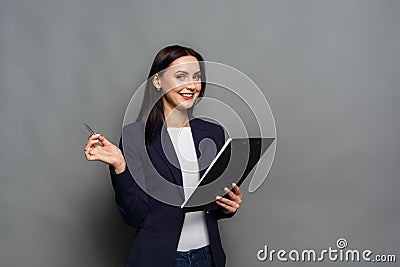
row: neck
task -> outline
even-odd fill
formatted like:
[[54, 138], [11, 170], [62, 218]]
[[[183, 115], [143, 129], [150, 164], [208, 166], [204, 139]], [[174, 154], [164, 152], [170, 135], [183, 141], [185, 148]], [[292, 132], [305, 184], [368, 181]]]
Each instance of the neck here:
[[170, 110], [164, 109], [164, 116], [167, 127], [173, 127], [175, 128], [186, 127], [190, 126], [189, 122], [189, 118], [186, 110], [182, 110], [176, 109]]

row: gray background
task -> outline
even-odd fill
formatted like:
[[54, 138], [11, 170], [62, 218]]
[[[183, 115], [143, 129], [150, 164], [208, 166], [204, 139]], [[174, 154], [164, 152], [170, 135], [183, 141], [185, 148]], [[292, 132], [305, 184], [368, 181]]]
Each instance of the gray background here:
[[[229, 266], [308, 266], [309, 263], [258, 262], [256, 252], [265, 245], [275, 249], [326, 249], [342, 237], [346, 238], [351, 249], [370, 249], [376, 253], [399, 255], [400, 146], [399, 104], [400, 62], [399, 54], [400, 2], [395, 0], [325, 1], [156, 1], [137, 2], [124, 0], [106, 1], [92, 0], [20, 1], [2, 0], [0, 4], [0, 163], [1, 168], [0, 201], [0, 266], [121, 266], [135, 232], [125, 226], [115, 208], [112, 189], [105, 164], [86, 162], [82, 148], [88, 134], [82, 125], [85, 121], [115, 142], [119, 139], [124, 112], [133, 92], [146, 78], [151, 62], [157, 51], [166, 45], [177, 43], [193, 47], [210, 60], [228, 64], [244, 72], [260, 86], [268, 99], [276, 120], [278, 141], [276, 158], [268, 179], [259, 190], [252, 194], [244, 192], [244, 204], [234, 219], [221, 222], [220, 226]], [[353, 264], [336, 262], [336, 266], [348, 266]], [[358, 266], [374, 266], [379, 265], [362, 263]], [[330, 265], [328, 260], [318, 266]]]

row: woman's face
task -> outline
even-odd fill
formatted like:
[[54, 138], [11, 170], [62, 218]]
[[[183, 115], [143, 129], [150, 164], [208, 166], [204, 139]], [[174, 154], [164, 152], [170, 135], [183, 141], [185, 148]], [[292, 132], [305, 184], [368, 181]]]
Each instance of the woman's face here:
[[164, 111], [170, 111], [174, 109], [182, 110], [186, 110], [192, 107], [195, 99], [197, 98], [201, 90], [201, 75], [199, 62], [194, 56], [183, 56], [172, 62], [166, 70], [159, 74], [155, 75], [153, 82], [156, 88], [161, 88], [163, 95], [162, 99], [164, 107]]

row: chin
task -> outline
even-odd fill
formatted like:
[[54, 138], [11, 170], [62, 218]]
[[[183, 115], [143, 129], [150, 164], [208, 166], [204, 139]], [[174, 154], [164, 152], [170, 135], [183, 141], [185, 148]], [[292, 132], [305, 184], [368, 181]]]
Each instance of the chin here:
[[187, 110], [193, 107], [194, 101], [195, 100], [188, 100], [190, 101], [185, 101], [180, 103], [176, 108], [180, 110]]

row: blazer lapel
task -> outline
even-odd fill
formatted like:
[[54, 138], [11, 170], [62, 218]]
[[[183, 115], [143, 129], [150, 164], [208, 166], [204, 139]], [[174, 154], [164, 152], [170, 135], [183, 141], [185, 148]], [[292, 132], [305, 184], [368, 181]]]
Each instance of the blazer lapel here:
[[[205, 125], [201, 120], [195, 118], [190, 120], [190, 124], [194, 143], [198, 161], [199, 172], [200, 178], [201, 178], [207, 168], [216, 155], [216, 149], [211, 149], [214, 147], [209, 144], [205, 144], [208, 142], [214, 142], [210, 138], [207, 127]], [[201, 148], [200, 146], [203, 139], [205, 143], [202, 143]]]
[[[190, 121], [190, 125], [198, 162], [200, 178], [202, 176], [209, 165], [214, 158], [217, 152], [216, 144], [207, 144], [213, 142], [204, 123], [200, 120], [193, 117]], [[156, 138], [153, 145], [155, 150], [169, 170], [169, 176], [166, 172], [162, 173], [164, 178], [178, 185], [183, 186], [182, 175], [178, 158], [171, 140], [166, 127], [163, 125], [161, 132]], [[204, 138], [205, 141], [200, 148], [200, 144]]]
[[162, 174], [164, 178], [178, 185], [183, 186], [182, 176], [181, 171], [180, 165], [173, 145], [165, 125], [163, 125], [160, 133], [156, 138], [154, 144], [154, 148], [170, 171], [170, 177], [166, 177]]

